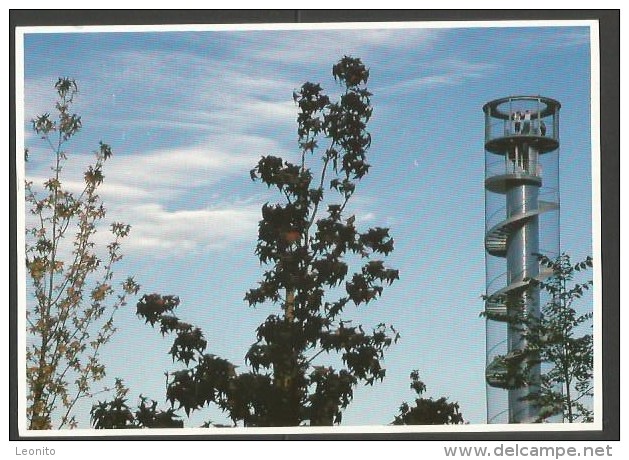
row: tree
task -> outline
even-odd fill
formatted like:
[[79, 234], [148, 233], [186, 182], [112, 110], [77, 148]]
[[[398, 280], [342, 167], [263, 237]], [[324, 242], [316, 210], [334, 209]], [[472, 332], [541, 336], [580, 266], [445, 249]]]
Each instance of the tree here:
[[530, 278], [525, 280], [529, 288], [538, 288], [547, 294], [549, 299], [542, 307], [540, 317], [527, 314], [517, 297], [506, 297], [502, 301], [506, 302], [509, 311], [519, 311], [518, 315], [509, 315], [507, 321], [521, 333], [527, 345], [516, 353], [499, 358], [503, 372], [500, 377], [504, 382], [504, 386], [515, 388], [533, 384], [529, 378], [532, 366], [543, 365], [539, 392], [534, 393], [527, 398], [539, 407], [539, 423], [559, 414], [565, 422], [593, 422], [593, 412], [586, 402], [593, 394], [593, 337], [591, 333], [582, 334], [584, 328], [591, 325], [592, 311], [580, 315], [575, 308], [575, 304], [592, 285], [592, 281], [580, 282], [573, 281], [576, 275], [592, 266], [592, 258], [589, 256], [573, 265], [568, 254], [563, 253], [555, 260], [539, 254], [539, 263], [553, 274], [545, 280]]
[[[398, 271], [385, 266], [379, 256], [387, 256], [393, 249], [394, 243], [387, 228], [378, 227], [359, 232], [355, 215], [347, 216], [347, 207], [360, 181], [370, 170], [365, 156], [372, 140], [365, 128], [372, 114], [369, 91], [365, 87], [370, 73], [359, 59], [344, 56], [331, 70], [344, 89], [339, 101], [332, 103], [319, 84], [305, 83], [293, 96], [299, 110], [298, 119], [299, 162], [295, 164], [275, 156], [263, 156], [251, 173], [251, 178], [277, 190], [282, 196], [282, 202], [263, 205], [256, 252], [261, 264], [269, 267], [259, 284], [246, 293], [245, 300], [249, 306], [276, 308], [256, 330], [256, 341], [244, 356], [250, 370], [239, 373], [231, 362], [206, 352], [207, 342], [201, 330], [173, 315], [180, 302], [178, 296], [144, 295], [138, 304], [138, 314], [153, 326], [158, 324], [162, 333], [176, 335], [171, 351], [172, 359], [193, 367], [170, 373], [166, 399], [187, 413], [213, 403], [227, 414], [235, 425], [259, 426], [331, 425], [341, 422], [342, 412], [351, 402], [354, 388], [360, 382], [370, 385], [386, 377], [382, 362], [385, 350], [400, 336], [391, 326], [379, 324], [369, 332], [343, 319], [342, 314], [350, 303], [359, 306], [372, 302], [382, 294], [383, 288], [398, 279]], [[323, 363], [324, 356], [339, 353], [343, 366], [339, 369]], [[328, 141], [320, 162], [312, 160], [322, 138]], [[350, 267], [358, 265], [359, 269], [350, 275]]]
[[[29, 278], [28, 287], [31, 295], [26, 308], [27, 333], [26, 374], [28, 389], [27, 417], [30, 429], [51, 429], [55, 423], [58, 428], [77, 425], [72, 411], [78, 400], [91, 394], [92, 383], [102, 380], [105, 375], [105, 368], [100, 359], [100, 351], [115, 332], [114, 313], [126, 303], [126, 295], [138, 293], [139, 287], [130, 276], [123, 282], [118, 294], [114, 288], [114, 266], [122, 257], [120, 250], [121, 241], [129, 234], [130, 226], [117, 222], [111, 224], [112, 241], [104, 249], [105, 255], [99, 255], [95, 239], [99, 224], [106, 217], [106, 210], [97, 192], [104, 179], [103, 164], [113, 154], [110, 146], [100, 141], [95, 161], [84, 173], [84, 185], [79, 195], [71, 192], [62, 173], [68, 158], [67, 144], [82, 128], [81, 117], [71, 112], [71, 107], [78, 90], [76, 81], [60, 77], [55, 86], [57, 93], [56, 116], [46, 113], [32, 120], [33, 129], [52, 152], [51, 176], [43, 184], [25, 183], [26, 201], [28, 210], [26, 233], [26, 267]], [[25, 161], [33, 160], [34, 154], [26, 150]], [[56, 413], [59, 420], [52, 420]]]
[[575, 275], [593, 265], [590, 256], [574, 265], [571, 261], [570, 256], [564, 253], [554, 260], [540, 255], [540, 263], [552, 271], [553, 275], [547, 281], [532, 279], [528, 282], [550, 294], [550, 300], [543, 306], [541, 318], [529, 318], [526, 336], [528, 343], [527, 354], [538, 355], [540, 362], [550, 364], [549, 370], [543, 374], [540, 395], [535, 402], [543, 409], [539, 419], [545, 419], [553, 415], [560, 414], [568, 423], [593, 421], [593, 410], [583, 403], [593, 396], [593, 333], [580, 334], [584, 326], [591, 328], [592, 311], [578, 315], [574, 305], [592, 285], [591, 280], [582, 283], [574, 282]]
[[91, 414], [91, 419], [93, 424], [96, 429], [119, 429], [142, 428], [183, 428], [183, 422], [171, 407], [164, 411], [157, 409], [157, 402], [140, 395], [140, 401], [138, 405], [138, 409], [133, 414], [127, 404], [126, 396], [129, 390], [125, 387], [120, 379], [116, 379], [116, 396], [114, 400], [110, 402], [100, 402], [92, 407]]
[[422, 398], [421, 396], [426, 390], [426, 386], [420, 379], [418, 370], [415, 370], [410, 373], [411, 383], [410, 387], [416, 392], [417, 396], [414, 408], [405, 402], [400, 405], [400, 414], [396, 416], [392, 424], [395, 425], [443, 425], [464, 424], [463, 416], [459, 411], [459, 404], [455, 402], [450, 403], [446, 397], [442, 397], [436, 400], [432, 398]]

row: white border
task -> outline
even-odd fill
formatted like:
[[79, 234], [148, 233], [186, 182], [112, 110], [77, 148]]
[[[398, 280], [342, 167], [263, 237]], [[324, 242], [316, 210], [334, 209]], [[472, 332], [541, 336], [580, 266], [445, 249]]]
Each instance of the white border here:
[[566, 27], [587, 26], [599, 25], [596, 20], [532, 20], [528, 21], [514, 20], [506, 20], [504, 21], [436, 21], [368, 22], [292, 23], [259, 23], [237, 24], [191, 24], [169, 25], [127, 25], [105, 26], [28, 26], [16, 28], [16, 38], [23, 33], [115, 33], [127, 32], [131, 33], [144, 32], [195, 32], [218, 31], [289, 31], [296, 30], [381, 29], [431, 29], [480, 28], [547, 27], [562, 26]]
[[595, 422], [602, 428], [603, 401], [601, 388], [602, 384], [602, 324], [603, 320], [602, 309], [602, 274], [601, 219], [600, 166], [601, 151], [600, 136], [600, 60], [599, 25], [596, 21], [590, 28], [591, 92], [591, 151], [592, 155], [591, 170], [592, 192], [592, 250], [594, 258], [593, 271], [593, 310], [594, 318], [593, 325], [594, 347], [594, 404]]
[[21, 249], [18, 253], [17, 264], [17, 292], [18, 310], [17, 325], [18, 329], [17, 336], [18, 351], [17, 358], [18, 367], [17, 371], [18, 377], [17, 387], [18, 391], [17, 405], [18, 409], [18, 430], [21, 435], [27, 435], [26, 412], [27, 403], [26, 396], [26, 358], [25, 354], [26, 346], [26, 268], [25, 263], [20, 263], [25, 245], [25, 231], [26, 226], [25, 219], [26, 206], [25, 199], [25, 183], [26, 178], [24, 156], [25, 141], [24, 124], [25, 115], [24, 109], [24, 36], [16, 30], [15, 43], [15, 102], [16, 116], [15, 120], [16, 136], [16, 214], [16, 224], [18, 228], [16, 235], [17, 247]]
[[[602, 430], [602, 360], [600, 351], [602, 346], [601, 244], [600, 185], [600, 83], [599, 26], [597, 20], [548, 20], [508, 21], [466, 21], [323, 23], [203, 24], [173, 25], [76, 26], [53, 26], [15, 27], [16, 90], [16, 140], [17, 224], [24, 229], [25, 221], [24, 181], [25, 175], [23, 158], [24, 144], [24, 128], [20, 120], [24, 120], [24, 35], [28, 33], [82, 33], [239, 31], [267, 31], [365, 29], [443, 29], [466, 28], [561, 27], [590, 26], [591, 66], [592, 216], [592, 247], [594, 259], [593, 279], [594, 283], [594, 310], [595, 359], [594, 365], [595, 387], [595, 422], [588, 424], [527, 424], [517, 425], [489, 424], [428, 426], [354, 426], [263, 428], [195, 428], [173, 429], [101, 430], [90, 429], [38, 431], [26, 429], [26, 377], [24, 352], [18, 355], [18, 428], [20, 436], [29, 437], [51, 436], [59, 438], [89, 436], [99, 437], [136, 435], [147, 436], [228, 435], [329, 434], [443, 433], [498, 432], [566, 432], [590, 430]], [[25, 331], [25, 307], [26, 303], [25, 280], [25, 265], [18, 263], [18, 331]], [[18, 247], [25, 248], [25, 232], [18, 232], [17, 239]], [[18, 346], [25, 351], [25, 336], [18, 333]]]

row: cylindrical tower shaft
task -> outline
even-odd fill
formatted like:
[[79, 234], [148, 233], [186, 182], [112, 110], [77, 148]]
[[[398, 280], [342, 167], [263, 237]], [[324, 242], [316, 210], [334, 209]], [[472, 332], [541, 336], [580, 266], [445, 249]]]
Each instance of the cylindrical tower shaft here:
[[[506, 256], [508, 285], [522, 282], [528, 278], [537, 278], [539, 274], [539, 264], [536, 256], [539, 252], [539, 220], [537, 214], [523, 221], [512, 232], [508, 238]], [[521, 372], [527, 372], [526, 379], [530, 382], [526, 386], [509, 390], [508, 400], [509, 406], [509, 422], [514, 423], [533, 421], [537, 418], [537, 408], [527, 401], [539, 390], [540, 372], [539, 366], [530, 366]], [[507, 214], [514, 216], [523, 213], [537, 211], [538, 205], [539, 185], [517, 185], [509, 189], [506, 194]], [[540, 310], [539, 301], [539, 289], [535, 287], [530, 287], [523, 291], [518, 289], [512, 294], [519, 297], [513, 300], [513, 304], [520, 303], [521, 307], [528, 315], [539, 317]], [[508, 353], [515, 353], [526, 348], [527, 344], [519, 327], [509, 325], [507, 332]]]

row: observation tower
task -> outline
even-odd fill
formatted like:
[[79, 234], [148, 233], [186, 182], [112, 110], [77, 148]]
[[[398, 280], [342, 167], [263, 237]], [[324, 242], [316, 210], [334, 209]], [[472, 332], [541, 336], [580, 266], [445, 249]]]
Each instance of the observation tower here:
[[[483, 106], [485, 118], [485, 202], [486, 300], [485, 304], [486, 332], [487, 423], [530, 423], [536, 421], [540, 409], [526, 398], [538, 392], [541, 373], [540, 365], [527, 360], [520, 354], [526, 343], [521, 324], [514, 324], [512, 319], [525, 313], [539, 317], [541, 302], [545, 302], [545, 293], [527, 283], [526, 278], [544, 279], [551, 275], [539, 262], [538, 253], [554, 259], [559, 255], [559, 117], [560, 103], [550, 98], [539, 96], [511, 96], [489, 102]], [[521, 385], [522, 375], [528, 383]]]

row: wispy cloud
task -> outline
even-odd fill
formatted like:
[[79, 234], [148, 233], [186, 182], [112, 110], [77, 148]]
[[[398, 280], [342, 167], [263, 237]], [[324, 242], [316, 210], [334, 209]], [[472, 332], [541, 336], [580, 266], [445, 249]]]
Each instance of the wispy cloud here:
[[265, 46], [258, 49], [253, 48], [256, 58], [266, 61], [300, 62], [307, 63], [332, 63], [345, 54], [361, 55], [379, 49], [385, 51], [392, 48], [403, 49], [413, 48], [417, 50], [430, 47], [441, 36], [442, 31], [435, 29], [401, 29], [388, 28], [386, 29], [357, 29], [335, 30], [312, 30], [277, 34], [267, 42]]
[[[210, 245], [225, 244], [246, 235], [250, 238], [258, 219], [259, 208], [248, 203], [246, 193], [230, 194], [234, 187], [220, 188], [236, 179], [250, 183], [247, 175], [262, 154], [284, 155], [287, 151], [273, 137], [273, 129], [280, 125], [292, 126], [297, 112], [289, 95], [293, 87], [277, 75], [260, 78], [240, 72], [237, 64], [221, 64], [211, 57], [204, 57], [185, 52], [151, 51], [139, 52], [110, 53], [103, 58], [111, 72], [104, 74], [98, 62], [86, 61], [85, 77], [79, 84], [80, 91], [76, 108], [86, 121], [98, 120], [100, 126], [116, 130], [151, 129], [156, 133], [152, 144], [125, 151], [114, 150], [114, 155], [105, 166], [105, 181], [99, 191], [113, 219], [130, 223], [133, 229], [128, 245], [133, 249], [149, 247], [175, 248], [183, 252], [208, 248], [208, 235], [215, 235]], [[50, 111], [55, 102], [50, 78], [40, 77], [26, 82], [26, 114]], [[91, 156], [70, 155], [70, 160], [63, 174], [74, 179], [64, 184], [77, 193], [83, 188], [82, 174]], [[42, 184], [49, 171], [43, 158], [50, 153], [33, 144], [33, 157], [27, 168], [28, 178]], [[92, 141], [83, 139], [80, 133], [79, 141], [89, 145]], [[88, 99], [89, 103], [79, 107], [78, 102]], [[281, 100], [272, 96], [278, 94], [284, 92]], [[28, 141], [36, 145], [36, 138]], [[269, 126], [268, 132], [260, 126]]]
[[[116, 152], [105, 168], [105, 180], [100, 191], [112, 220], [127, 222], [134, 227], [126, 247], [131, 251], [164, 250], [171, 254], [183, 254], [231, 244], [254, 235], [260, 212], [260, 195], [248, 189], [234, 193], [236, 180], [247, 180], [249, 171], [263, 153], [290, 157], [289, 148], [296, 143], [295, 122], [297, 111], [289, 94], [303, 82], [296, 70], [323, 63], [330, 65], [343, 55], [398, 48], [429, 48], [439, 35], [439, 31], [412, 29], [402, 31], [382, 29], [378, 30], [331, 31], [327, 30], [273, 33], [225, 34], [225, 48], [215, 54], [186, 49], [130, 49], [103, 50], [97, 58], [85, 60], [81, 71], [80, 92], [75, 109], [87, 121], [98, 120], [99, 126], [112, 132], [139, 130], [153, 132], [153, 146], [150, 139], [133, 151]], [[51, 85], [57, 76], [40, 76], [26, 81], [26, 114], [50, 111], [55, 101]], [[74, 180], [64, 184], [76, 193], [84, 187], [81, 180], [88, 156], [68, 164], [65, 173]], [[43, 163], [35, 160], [28, 167], [29, 178], [42, 181], [48, 172]], [[374, 216], [366, 211], [357, 213], [359, 218], [369, 222]], [[292, 72], [284, 72], [283, 63], [290, 64]]]
[[[407, 78], [395, 83], [377, 89], [378, 94], [385, 95], [395, 93], [414, 91], [419, 91], [432, 88], [436, 86], [444, 86], [459, 85], [471, 80], [482, 79], [497, 68], [496, 64], [480, 62], [471, 62], [466, 60], [450, 58], [437, 62], [430, 66], [426, 66], [418, 70], [419, 75], [417, 77]], [[430, 73], [426, 73], [424, 69], [430, 69]]]
[[514, 53], [529, 55], [533, 54], [539, 56], [547, 52], [555, 52], [559, 49], [576, 46], [581, 46], [589, 44], [590, 40], [590, 31], [588, 27], [584, 27], [576, 29], [573, 27], [560, 27], [555, 26], [544, 28], [524, 28], [518, 29], [517, 33], [505, 34], [501, 40], [501, 45], [508, 49], [512, 48]]
[[[131, 251], [141, 251], [148, 248], [168, 250], [183, 255], [191, 251], [197, 252], [217, 247], [223, 247], [243, 239], [251, 239], [254, 235], [260, 212], [260, 203], [251, 196], [236, 196], [211, 187], [221, 182], [229, 181], [236, 176], [241, 183], [249, 183], [248, 172], [255, 164], [262, 149], [278, 150], [277, 146], [265, 139], [252, 136], [225, 139], [219, 136], [210, 140], [205, 144], [179, 149], [167, 149], [133, 155], [114, 155], [104, 166], [105, 180], [98, 191], [108, 210], [108, 222], [121, 221], [132, 225], [132, 233], [124, 247]], [[83, 188], [82, 173], [87, 164], [87, 158], [71, 158], [62, 175], [72, 179], [63, 181], [64, 188], [78, 194]], [[43, 161], [29, 164], [28, 179], [41, 186], [46, 179], [47, 167]]]
[[132, 226], [132, 231], [125, 247], [132, 251], [156, 250], [155, 255], [160, 255], [160, 250], [168, 251], [162, 254], [169, 257], [218, 248], [224, 248], [245, 240], [251, 240], [256, 234], [256, 229], [260, 214], [259, 206], [248, 204], [233, 204], [211, 208], [205, 208], [176, 211], [169, 211], [157, 203], [133, 205], [124, 211], [128, 218], [135, 220]]
[[188, 147], [160, 150], [139, 154], [121, 156], [112, 161], [108, 168], [107, 174], [114, 188], [118, 185], [129, 186], [150, 193], [162, 193], [172, 196], [179, 192], [191, 191], [217, 183], [235, 176], [244, 176], [254, 166], [261, 153], [267, 150], [280, 150], [276, 144], [268, 139], [251, 135], [247, 136], [226, 136], [220, 135], [209, 138], [203, 143]]
[[554, 47], [559, 48], [575, 46], [581, 46], [586, 45], [590, 43], [590, 33], [589, 29], [584, 28], [583, 30], [568, 30], [562, 31], [558, 33], [556, 39], [551, 41], [549, 44]]

